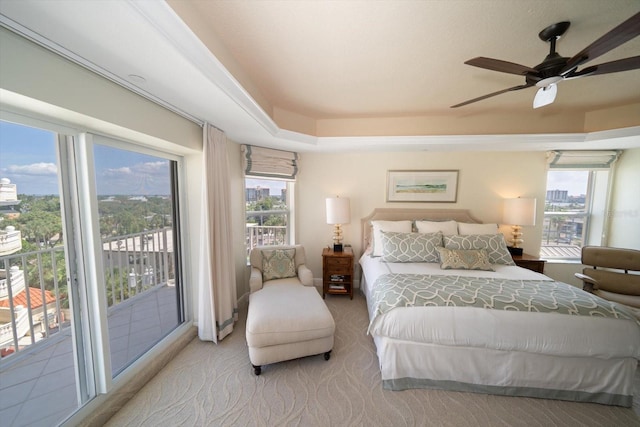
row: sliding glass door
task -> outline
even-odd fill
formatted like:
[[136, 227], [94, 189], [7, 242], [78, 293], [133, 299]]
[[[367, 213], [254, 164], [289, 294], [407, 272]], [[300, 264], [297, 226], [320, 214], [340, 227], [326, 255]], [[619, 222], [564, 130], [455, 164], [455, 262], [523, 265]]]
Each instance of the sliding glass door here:
[[137, 145], [9, 114], [2, 115], [16, 120], [0, 122], [0, 415], [3, 425], [56, 425], [99, 394], [109, 392], [116, 378], [185, 321], [182, 293], [179, 200], [181, 157]]

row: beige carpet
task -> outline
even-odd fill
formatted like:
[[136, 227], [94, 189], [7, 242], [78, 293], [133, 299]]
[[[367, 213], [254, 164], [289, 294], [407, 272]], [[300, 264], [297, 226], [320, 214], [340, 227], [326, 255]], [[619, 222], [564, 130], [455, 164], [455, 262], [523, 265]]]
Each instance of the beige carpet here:
[[[336, 341], [330, 361], [317, 356], [266, 366], [261, 376], [254, 376], [247, 354], [244, 330], [246, 307], [241, 307], [241, 318], [235, 331], [219, 345], [194, 340], [111, 419], [108, 426], [404, 426], [432, 425], [443, 426], [640, 426], [640, 419], [632, 409], [593, 404], [429, 390], [387, 391], [382, 389], [374, 346], [370, 337], [366, 335], [367, 313], [364, 298], [358, 294], [353, 300], [337, 296], [328, 296], [326, 301], [336, 321]], [[634, 406], [638, 411], [638, 388], [640, 377], [637, 373]]]

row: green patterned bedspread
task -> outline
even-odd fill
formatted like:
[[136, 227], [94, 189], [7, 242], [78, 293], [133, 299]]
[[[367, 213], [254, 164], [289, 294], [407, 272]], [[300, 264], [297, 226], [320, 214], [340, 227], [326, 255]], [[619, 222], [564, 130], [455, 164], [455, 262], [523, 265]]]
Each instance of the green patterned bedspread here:
[[639, 322], [636, 318], [617, 305], [564, 283], [552, 281], [536, 280], [520, 280], [439, 275], [401, 274], [390, 273], [382, 276], [375, 282], [372, 297], [372, 316], [370, 328], [376, 318], [394, 308], [418, 306], [440, 306], [471, 307], [500, 310], [508, 310], [528, 312], [550, 312], [571, 315], [598, 316], [633, 320]]

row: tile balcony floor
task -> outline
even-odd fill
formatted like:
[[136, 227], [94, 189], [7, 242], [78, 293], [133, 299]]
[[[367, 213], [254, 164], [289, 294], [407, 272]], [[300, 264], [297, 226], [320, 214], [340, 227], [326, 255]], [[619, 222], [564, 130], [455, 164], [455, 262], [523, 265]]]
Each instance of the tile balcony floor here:
[[[76, 393], [74, 361], [70, 327], [34, 347], [11, 357], [0, 368], [0, 419], [4, 427], [33, 426], [51, 426], [60, 423], [78, 407]], [[177, 312], [176, 291], [172, 286], [160, 286], [111, 309], [108, 318], [113, 372], [119, 372], [177, 326], [178, 322]]]

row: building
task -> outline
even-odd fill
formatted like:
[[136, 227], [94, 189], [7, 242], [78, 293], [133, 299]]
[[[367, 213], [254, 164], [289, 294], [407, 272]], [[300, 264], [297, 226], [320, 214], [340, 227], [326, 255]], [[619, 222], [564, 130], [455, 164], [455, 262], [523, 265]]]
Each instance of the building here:
[[[437, 114], [427, 115], [406, 109], [389, 109], [393, 115], [365, 114], [339, 117], [338, 113], [317, 118], [273, 104], [260, 92], [250, 91], [255, 85], [244, 67], [219, 50], [216, 57], [193, 38], [211, 38], [225, 46], [209, 25], [198, 25], [198, 19], [205, 19], [189, 2], [108, 2], [111, 10], [98, 1], [83, 9], [57, 2], [2, 2], [2, 15], [26, 27], [19, 30], [0, 29], [3, 56], [11, 59], [2, 62], [0, 71], [1, 107], [11, 113], [2, 117], [44, 118], [50, 123], [113, 136], [132, 149], [159, 149], [181, 159], [182, 196], [185, 201], [185, 263], [191, 280], [184, 285], [189, 288], [188, 322], [196, 321], [198, 298], [194, 279], [202, 236], [200, 212], [202, 164], [203, 157], [201, 120], [209, 122], [227, 132], [232, 215], [229, 226], [237, 238], [234, 247], [238, 296], [246, 297], [248, 282], [244, 236], [244, 189], [240, 144], [254, 144], [301, 152], [301, 169], [295, 188], [295, 239], [307, 248], [314, 277], [321, 277], [320, 250], [331, 241], [331, 230], [324, 217], [324, 199], [337, 193], [352, 197], [352, 221], [344, 226], [345, 241], [359, 251], [359, 220], [376, 207], [387, 206], [385, 187], [388, 170], [460, 170], [461, 180], [456, 202], [448, 206], [471, 209], [476, 217], [499, 224], [503, 198], [524, 195], [545, 199], [546, 150], [616, 148], [626, 150], [617, 165], [612, 211], [619, 213], [610, 224], [609, 244], [639, 248], [640, 225], [636, 215], [640, 208], [636, 182], [640, 182], [640, 123], [637, 70], [613, 79], [603, 76], [601, 86], [590, 77], [562, 83], [558, 104], [567, 115], [520, 109], [521, 102], [530, 107], [532, 92], [512, 92], [459, 113], [448, 113], [454, 102], [504, 88], [493, 80], [499, 77], [464, 68], [470, 42], [474, 41], [473, 55], [483, 55], [481, 40], [457, 39], [461, 35], [479, 39], [477, 32], [467, 31], [485, 11], [469, 9], [470, 22], [450, 25], [456, 19], [439, 19], [454, 32], [437, 33], [435, 24], [414, 26], [425, 31], [426, 47], [418, 50], [414, 43], [388, 43], [393, 52], [405, 44], [420, 64], [401, 68], [379, 44], [372, 43], [380, 56], [372, 58], [367, 72], [340, 83], [334, 97], [347, 105], [349, 83], [355, 84], [390, 64], [394, 73], [409, 70], [418, 73], [404, 78], [404, 82], [425, 81], [426, 93], [409, 84], [409, 96], [398, 96], [401, 105], [423, 98], [437, 102]], [[522, 39], [535, 44], [540, 21], [515, 36], [518, 43], [505, 42], [503, 31], [511, 35], [522, 21], [502, 15], [483, 22], [500, 40], [485, 39], [497, 50], [511, 46], [520, 52]], [[627, 3], [592, 5], [591, 14], [617, 22], [637, 11]], [[391, 78], [376, 81], [363, 98], [353, 96], [365, 108], [377, 100], [394, 102], [376, 91], [391, 84]], [[525, 251], [539, 252], [543, 225], [526, 228]], [[547, 267], [550, 276], [569, 282], [578, 265], [554, 265]], [[69, 49], [64, 56], [43, 46], [53, 27], [64, 36], [54, 42]], [[575, 44], [582, 48], [607, 30], [598, 27]], [[430, 70], [458, 79], [451, 84], [423, 77]], [[297, 91], [321, 98], [329, 86]], [[278, 66], [289, 82], [282, 87], [295, 87], [300, 73], [293, 76]], [[447, 39], [447, 55], [427, 54]], [[594, 91], [590, 111], [577, 102]], [[118, 383], [99, 397], [103, 400], [118, 393]], [[354, 34], [373, 25], [369, 21], [360, 26], [348, 25]], [[88, 34], [84, 52], [76, 31]], [[628, 56], [638, 55], [636, 39], [631, 42]], [[85, 59], [85, 67], [100, 63], [97, 74], [78, 64]], [[140, 77], [143, 65], [158, 72]], [[303, 37], [288, 37], [292, 50]], [[336, 52], [341, 40], [334, 40], [327, 50]], [[181, 73], [169, 73], [169, 66], [184, 67]], [[561, 12], [548, 11], [554, 19], [564, 19]], [[566, 5], [582, 9], [581, 3], [572, 0]], [[312, 61], [313, 68], [330, 60]], [[511, 5], [500, 13], [515, 12]], [[532, 65], [539, 60], [525, 55]], [[152, 352], [150, 358], [161, 359], [161, 355]], [[520, 4], [523, 14], [530, 5]], [[521, 82], [508, 79], [507, 86]], [[107, 62], [115, 58], [119, 67]], [[330, 68], [342, 70], [331, 61]], [[135, 31], [128, 39], [125, 31]]]
[[548, 190], [546, 194], [546, 201], [552, 203], [566, 203], [568, 200], [568, 191], [566, 190]]

